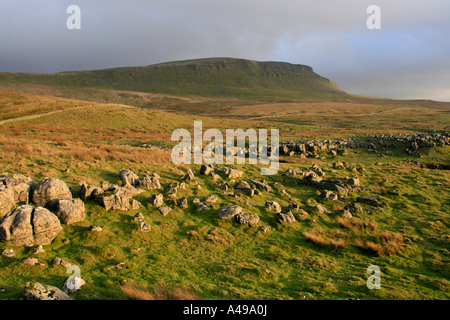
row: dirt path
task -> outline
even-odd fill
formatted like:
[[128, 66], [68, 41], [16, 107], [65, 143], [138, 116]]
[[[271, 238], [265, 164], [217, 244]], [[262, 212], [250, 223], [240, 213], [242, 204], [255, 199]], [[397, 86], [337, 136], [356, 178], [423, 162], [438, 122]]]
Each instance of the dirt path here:
[[20, 117], [2, 120], [0, 120], [0, 126], [8, 123], [15, 122], [19, 121], [30, 120], [38, 118], [45, 116], [52, 115], [58, 113], [84, 108], [91, 107], [95, 106], [93, 105], [84, 105], [86, 106], [81, 106], [64, 109], [51, 111], [49, 112], [24, 116]]

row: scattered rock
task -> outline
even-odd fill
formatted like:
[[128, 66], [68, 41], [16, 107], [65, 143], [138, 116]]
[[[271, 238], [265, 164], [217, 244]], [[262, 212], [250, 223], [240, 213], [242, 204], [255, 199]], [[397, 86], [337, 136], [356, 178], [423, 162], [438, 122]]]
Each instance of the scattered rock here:
[[266, 201], [265, 206], [267, 208], [270, 210], [275, 212], [278, 213], [282, 211], [281, 207], [277, 202], [273, 201]]
[[150, 232], [151, 230], [151, 226], [147, 223], [146, 223], [143, 221], [142, 220], [139, 224], [138, 229], [139, 231], [144, 232]]
[[222, 207], [219, 212], [219, 217], [223, 219], [230, 219], [242, 212], [242, 208], [240, 206], [234, 205], [229, 205]]
[[62, 180], [54, 178], [45, 178], [37, 187], [34, 191], [32, 197], [33, 201], [37, 206], [42, 207], [53, 206], [54, 201], [62, 199], [72, 200], [72, 195], [69, 188], [67, 186]]
[[315, 206], [313, 210], [319, 213], [327, 213], [328, 211], [325, 207], [319, 204]]
[[346, 210], [345, 210], [342, 215], [343, 217], [347, 218], [351, 218], [353, 217], [350, 211]]
[[212, 176], [214, 181], [220, 180], [218, 181], [223, 181], [222, 177], [214, 172], [211, 172], [211, 176]]
[[132, 171], [130, 170], [121, 170], [118, 175], [122, 178], [123, 184], [124, 184], [128, 183], [133, 186], [137, 186], [141, 183], [140, 182], [139, 176]]
[[188, 169], [188, 170], [184, 176], [183, 179], [187, 181], [194, 181], [195, 179], [195, 177], [191, 169]]
[[63, 231], [58, 217], [46, 209], [41, 207], [35, 208], [29, 205], [23, 205], [6, 215], [0, 224], [0, 241], [4, 241], [13, 246], [22, 246], [45, 245], [50, 244], [59, 233]]
[[351, 213], [360, 212], [358, 213], [363, 213], [363, 209], [360, 205], [356, 203], [352, 203], [345, 206], [345, 210], [349, 211]]
[[115, 191], [119, 186], [114, 184], [111, 184], [104, 182], [101, 187], [101, 189], [105, 192]]
[[324, 198], [331, 201], [335, 201], [339, 199], [338, 195], [337, 195], [331, 191], [326, 190], [321, 192], [320, 197]]
[[39, 245], [38, 248], [37, 246], [33, 252], [33, 255], [38, 255], [36, 254], [44, 253], [45, 251], [42, 245]]
[[277, 222], [283, 224], [290, 224], [296, 222], [296, 220], [294, 216], [290, 210], [282, 210], [282, 211], [277, 213], [276, 218]]
[[133, 221], [138, 222], [144, 221], [144, 215], [140, 212], [138, 213], [133, 217]]
[[6, 175], [0, 178], [0, 184], [4, 184], [8, 188], [13, 189], [13, 198], [15, 203], [29, 204], [30, 196], [35, 184], [31, 177], [28, 177], [20, 173], [18, 173], [11, 176]]
[[214, 172], [214, 169], [211, 167], [205, 164], [202, 164], [200, 169], [200, 173], [205, 175], [209, 175]]
[[56, 265], [60, 265], [67, 269], [68, 268], [72, 265], [72, 264], [61, 258], [57, 257], [56, 256], [53, 260], [53, 264]]
[[142, 192], [144, 192], [144, 190], [134, 188], [131, 184], [127, 183], [126, 183], [120, 187], [118, 187], [114, 190], [114, 194], [124, 198], [126, 198], [130, 199], [138, 194]]
[[165, 216], [171, 211], [171, 208], [167, 206], [163, 206], [165, 207], [160, 207], [159, 210], [162, 215]]
[[167, 196], [172, 199], [173, 199], [177, 196], [177, 192], [178, 192], [177, 188], [172, 187], [172, 188], [169, 189]]
[[169, 188], [173, 188], [178, 189], [180, 185], [181, 184], [177, 181], [172, 181], [169, 185], [168, 184]]
[[370, 205], [371, 206], [377, 207], [378, 205], [378, 200], [376, 198], [367, 196], [358, 196], [356, 199], [357, 202]]
[[162, 194], [158, 194], [156, 195], [152, 195], [149, 199], [149, 201], [153, 206], [158, 207], [162, 206], [163, 204], [163, 196]]
[[16, 253], [15, 252], [13, 249], [10, 248], [8, 249], [3, 250], [2, 255], [9, 258], [14, 257]]
[[140, 185], [147, 189], [161, 189], [161, 186], [159, 181], [157, 177], [154, 176], [144, 175], [140, 183], [142, 184]]
[[9, 213], [14, 206], [15, 205], [14, 196], [14, 192], [12, 188], [9, 188], [0, 183], [0, 218]]
[[122, 270], [125, 264], [125, 262], [121, 262], [116, 265], [110, 267], [107, 269], [114, 270]]
[[55, 205], [56, 209], [56, 214], [62, 223], [68, 225], [78, 222], [84, 221], [86, 216], [85, 211], [85, 206], [83, 202], [79, 199], [73, 199], [69, 200], [65, 199], [57, 200]]
[[269, 232], [270, 231], [270, 227], [268, 226], [262, 226], [261, 229], [261, 231], [265, 234]]
[[313, 171], [310, 170], [305, 173], [302, 179], [302, 183], [307, 184], [312, 184], [321, 182], [323, 179]]
[[243, 176], [243, 171], [237, 169], [227, 168], [229, 167], [224, 167], [224, 172], [228, 177], [230, 179], [234, 179], [239, 178]]
[[208, 211], [209, 209], [210, 208], [201, 202], [198, 203], [197, 211]]
[[184, 197], [180, 199], [176, 199], [172, 200], [173, 204], [184, 209], [187, 209], [188, 207], [188, 202], [187, 198]]
[[249, 184], [245, 181], [241, 181], [237, 183], [232, 187], [235, 189], [249, 189], [251, 188]]
[[253, 183], [256, 187], [256, 188], [262, 191], [271, 192], [271, 187], [269, 186], [265, 183], [255, 180], [250, 180], [252, 184]]
[[119, 194], [102, 194], [97, 197], [97, 201], [107, 210], [116, 210], [125, 211], [129, 210], [130, 206], [130, 201], [128, 197], [117, 195]]
[[104, 188], [93, 186], [87, 185], [86, 183], [82, 183], [79, 194], [79, 196], [83, 202], [84, 201], [94, 199], [99, 195], [105, 192], [106, 191], [102, 189]]
[[348, 178], [347, 184], [351, 185], [352, 186], [360, 186], [360, 179], [358, 178], [350, 178], [349, 180]]
[[133, 210], [140, 210], [138, 209], [142, 208], [142, 204], [138, 201], [136, 200], [132, 200], [132, 202], [131, 206]]
[[53, 286], [47, 285], [43, 285], [39, 283], [35, 282], [27, 282], [24, 290], [24, 294], [27, 300], [73, 300], [68, 295], [61, 290]]
[[296, 203], [290, 203], [289, 206], [290, 209], [298, 211], [299, 209], [300, 211], [300, 205]]
[[345, 168], [345, 167], [344, 163], [340, 162], [341, 161], [337, 161], [333, 163], [333, 168], [337, 169], [338, 168]]
[[101, 226], [99, 226], [91, 225], [89, 228], [90, 231], [95, 232], [102, 232], [103, 230]]
[[42, 262], [41, 264], [37, 258], [31, 258], [29, 257], [25, 259], [21, 262], [27, 265], [33, 266], [36, 265], [45, 266]]
[[239, 214], [235, 215], [235, 217], [236, 221], [240, 224], [246, 224], [251, 227], [253, 227], [257, 225], [259, 223], [260, 219], [258, 215], [256, 214], [247, 214], [244, 212], [240, 212]]
[[217, 196], [215, 195], [210, 195], [204, 199], [204, 202], [210, 203], [214, 203], [218, 201], [219, 200]]

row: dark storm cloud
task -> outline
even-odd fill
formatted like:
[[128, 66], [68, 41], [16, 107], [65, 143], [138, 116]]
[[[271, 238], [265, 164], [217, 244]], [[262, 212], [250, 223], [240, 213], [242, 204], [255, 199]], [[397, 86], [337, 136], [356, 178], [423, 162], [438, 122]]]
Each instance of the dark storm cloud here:
[[[276, 60], [310, 65], [320, 74], [329, 78], [345, 90], [353, 93], [396, 98], [424, 98], [450, 100], [450, 44], [448, 40], [450, 0], [411, 1], [395, 0], [340, 0], [295, 1], [291, 0], [230, 0], [226, 1], [206, 0], [132, 0], [128, 1], [110, 0], [54, 0], [46, 1], [24, 0], [3, 0], [0, 4], [0, 71], [53, 72], [68, 70], [100, 69], [109, 67], [146, 65], [168, 61], [208, 57], [233, 57], [260, 60]], [[70, 31], [66, 27], [66, 8], [73, 3], [81, 7], [82, 29]], [[366, 27], [366, 9], [372, 3], [381, 7], [382, 29], [370, 31]]]

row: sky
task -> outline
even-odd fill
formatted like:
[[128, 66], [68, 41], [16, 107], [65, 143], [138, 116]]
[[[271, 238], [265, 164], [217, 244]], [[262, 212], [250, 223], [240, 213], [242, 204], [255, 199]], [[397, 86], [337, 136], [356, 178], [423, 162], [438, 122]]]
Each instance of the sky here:
[[[0, 71], [46, 73], [131, 66], [142, 66], [171, 61], [213, 57], [227, 57], [267, 61], [280, 61], [311, 66], [314, 71], [336, 83], [343, 90], [356, 94], [399, 99], [427, 99], [450, 101], [450, 0], [407, 1], [403, 0], [174, 0], [0, 0]], [[67, 19], [72, 15], [67, 13], [69, 5], [77, 5], [80, 9], [81, 29], [68, 30]], [[370, 4], [380, 7], [380, 29], [369, 30], [366, 23], [371, 15], [366, 12]]]

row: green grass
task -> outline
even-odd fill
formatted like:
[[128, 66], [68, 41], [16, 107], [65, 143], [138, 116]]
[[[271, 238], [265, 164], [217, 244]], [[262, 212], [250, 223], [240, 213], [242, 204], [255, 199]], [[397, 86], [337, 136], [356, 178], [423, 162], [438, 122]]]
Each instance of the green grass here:
[[[26, 266], [20, 261], [31, 256], [34, 248], [14, 247], [17, 255], [13, 258], [0, 257], [0, 290], [0, 299], [23, 299], [23, 288], [28, 280], [61, 287], [68, 275], [63, 267], [52, 265], [52, 259], [57, 256], [79, 266], [87, 284], [72, 296], [76, 299], [127, 299], [120, 287], [133, 284], [151, 288], [163, 284], [169, 288], [188, 288], [202, 299], [450, 299], [449, 206], [450, 175], [448, 170], [428, 169], [419, 164], [450, 164], [450, 146], [421, 150], [422, 159], [403, 153], [404, 148], [386, 148], [381, 152], [392, 151], [391, 157], [359, 150], [348, 150], [345, 156], [331, 157], [328, 152], [321, 152], [318, 159], [300, 159], [296, 157], [283, 157], [279, 175], [261, 177], [258, 167], [249, 165], [233, 166], [244, 171], [244, 180], [264, 177], [273, 188], [272, 192], [250, 198], [244, 195], [236, 197], [225, 196], [211, 177], [199, 175], [199, 165], [173, 165], [166, 154], [123, 144], [156, 143], [169, 148], [167, 140], [172, 130], [182, 127], [191, 130], [195, 117], [115, 105], [98, 105], [88, 109], [78, 109], [31, 120], [9, 123], [0, 127], [0, 172], [21, 173], [33, 177], [37, 183], [46, 177], [62, 178], [77, 193], [82, 181], [98, 186], [103, 182], [120, 183], [117, 173], [126, 167], [140, 175], [157, 172], [164, 190], [149, 190], [136, 197], [145, 207], [140, 210], [153, 230], [148, 233], [139, 232], [132, 218], [138, 211], [106, 211], [95, 202], [86, 201], [87, 216], [85, 221], [63, 227], [64, 231], [37, 257], [45, 266]], [[388, 211], [369, 211], [370, 207], [363, 204], [364, 213], [354, 213], [354, 221], [378, 226], [371, 228], [342, 228], [337, 211], [343, 209], [347, 202], [326, 200], [319, 197], [320, 190], [299, 183], [300, 177], [291, 178], [282, 174], [291, 167], [305, 171], [315, 162], [326, 172], [326, 178], [344, 179], [357, 176], [368, 189], [366, 193], [349, 193], [348, 198], [353, 202], [359, 194], [375, 196]], [[178, 180], [190, 166], [202, 188], [187, 183], [187, 189], [179, 191], [178, 197], [188, 197], [189, 207], [186, 211], [176, 207], [164, 218], [146, 199], [157, 192], [166, 193], [169, 182]], [[261, 217], [260, 226], [269, 226], [269, 232], [218, 219], [218, 211], [224, 205], [234, 203]], [[275, 200], [285, 208], [291, 202], [298, 202], [310, 216], [302, 216], [294, 212], [298, 222], [288, 226], [277, 224], [274, 213], [264, 207], [266, 200]], [[381, 235], [400, 233], [404, 240], [399, 253], [379, 255], [368, 247], [359, 245], [361, 241], [379, 243]], [[202, 117], [205, 128], [263, 127], [276, 124], [272, 122], [233, 120]], [[381, 268], [381, 290], [369, 290], [366, 286], [366, 268], [373, 263]], [[345, 239], [345, 246], [337, 251], [330, 245], [321, 246], [305, 238], [305, 232], [316, 232], [328, 241]], [[209, 211], [197, 212], [191, 200], [215, 194], [220, 198]], [[282, 137], [302, 138], [304, 133], [311, 136], [318, 132], [309, 126], [306, 133], [292, 124], [279, 124], [284, 126]], [[317, 214], [313, 209], [317, 203], [324, 205], [331, 213]], [[334, 161], [345, 161], [346, 169], [332, 169]], [[100, 234], [89, 231], [90, 225], [100, 225], [104, 229]], [[125, 261], [124, 269], [118, 270], [108, 268]], [[292, 199], [283, 196], [281, 183]], [[0, 243], [0, 251], [11, 247], [7, 244]], [[340, 133], [329, 128], [336, 137]]]
[[171, 94], [181, 96], [228, 97], [239, 98], [245, 100], [295, 100], [309, 98], [318, 98], [325, 99], [346, 97], [347, 95], [328, 80], [318, 75], [308, 66], [276, 62], [259, 62], [247, 60], [224, 58], [202, 59], [167, 63], [142, 67], [133, 67], [49, 74], [0, 73], [0, 82], [7, 83], [28, 83], [61, 87], [108, 89]]
[[[61, 287], [67, 276], [63, 267], [51, 265], [52, 258], [58, 256], [81, 267], [82, 277], [89, 283], [73, 296], [77, 299], [125, 299], [119, 287], [124, 284], [139, 284], [151, 287], [162, 282], [171, 287], [189, 288], [203, 299], [332, 299], [448, 299], [450, 294], [448, 241], [440, 237], [448, 233], [448, 195], [449, 177], [447, 172], [411, 167], [400, 157], [393, 157], [383, 166], [361, 161], [365, 156], [365, 152], [357, 150], [345, 158], [347, 162], [365, 166], [366, 172], [360, 176], [362, 184], [371, 187], [374, 180], [388, 192], [374, 190], [367, 193], [390, 205], [387, 212], [356, 214], [357, 219], [377, 221], [380, 230], [401, 233], [407, 240], [401, 254], [379, 257], [350, 243], [338, 251], [316, 245], [306, 240], [302, 232], [320, 228], [330, 235], [336, 233], [351, 240], [360, 237], [371, 237], [371, 233], [340, 229], [336, 214], [315, 214], [307, 201], [310, 197], [330, 209], [344, 207], [341, 203], [321, 200], [315, 188], [288, 183], [290, 178], [279, 176], [267, 177], [269, 184], [282, 183], [288, 192], [299, 201], [310, 216], [290, 226], [277, 225], [275, 215], [264, 208], [265, 201], [275, 199], [285, 208], [290, 201], [281, 196], [279, 190], [250, 198], [242, 195], [235, 199], [221, 195], [211, 178], [198, 175], [198, 167], [192, 167], [203, 189], [198, 190], [189, 184], [179, 195], [188, 197], [190, 204], [189, 210], [174, 209], [164, 218], [145, 199], [156, 191], [147, 191], [137, 198], [146, 206], [141, 211], [152, 228], [151, 233], [140, 233], [132, 218], [137, 211], [123, 212], [115, 211], [107, 212], [94, 202], [87, 201], [87, 220], [72, 226], [64, 226], [64, 232], [39, 257], [48, 267], [32, 267], [21, 265], [20, 260], [31, 255], [31, 249], [18, 247], [16, 258], [0, 257], [0, 280], [8, 290], [1, 295], [3, 299], [20, 299], [25, 281], [33, 280]], [[179, 180], [186, 166], [176, 168], [170, 164], [150, 165], [107, 161], [64, 173], [54, 172], [77, 190], [78, 186], [74, 182], [84, 178], [94, 183], [105, 181], [117, 183], [119, 179], [113, 175], [124, 166], [140, 174], [150, 170], [160, 173], [163, 188], [172, 180]], [[242, 205], [248, 211], [260, 214], [262, 224], [270, 227], [270, 232], [263, 234], [260, 229], [241, 226], [231, 221], [222, 221], [216, 216], [221, 205], [250, 201], [255, 207]], [[380, 266], [382, 273], [382, 290], [370, 291], [365, 286], [365, 269], [372, 264]], [[221, 200], [209, 211], [197, 212], [191, 202], [194, 197], [201, 198], [212, 193], [217, 194]], [[336, 158], [327, 158], [320, 161], [328, 177], [343, 178], [356, 175], [352, 169], [332, 170], [330, 165]], [[12, 162], [3, 168], [11, 172], [26, 172], [36, 160], [24, 160], [20, 169]], [[245, 171], [244, 179], [259, 176], [256, 168], [247, 165], [239, 167]], [[307, 169], [310, 164], [285, 164], [282, 169], [293, 168]], [[90, 224], [103, 226], [103, 232], [95, 233], [88, 231]], [[127, 262], [123, 270], [111, 270], [107, 269], [123, 261]], [[62, 245], [61, 239], [70, 239], [69, 245]], [[438, 151], [448, 154], [448, 147]], [[0, 243], [1, 250], [9, 246]], [[70, 168], [78, 165], [76, 160]]]

